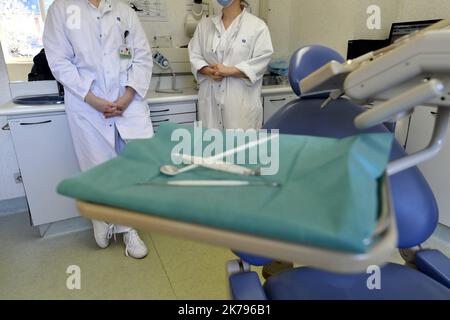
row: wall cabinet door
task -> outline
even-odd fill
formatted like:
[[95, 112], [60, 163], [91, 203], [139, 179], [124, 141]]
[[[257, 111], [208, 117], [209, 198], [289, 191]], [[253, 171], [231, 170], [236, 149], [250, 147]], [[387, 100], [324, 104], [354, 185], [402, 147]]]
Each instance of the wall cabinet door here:
[[56, 192], [57, 185], [63, 180], [79, 174], [80, 170], [74, 151], [66, 114], [57, 115], [23, 118], [9, 120], [14, 146], [18, 161], [29, 206], [32, 220], [32, 225], [36, 226], [64, 220], [79, 216], [74, 200], [63, 197]]
[[278, 95], [268, 96], [264, 98], [264, 124], [276, 113], [288, 103], [291, 101], [296, 99], [298, 97], [294, 94], [289, 94], [287, 95]]
[[[440, 223], [450, 227], [450, 171], [447, 166], [450, 162], [450, 132], [443, 149], [440, 154], [433, 159], [419, 166], [422, 172], [425, 176], [431, 187], [434, 193], [438, 203], [440, 214]], [[435, 120], [434, 109], [422, 107], [416, 109], [412, 117], [411, 125], [408, 136], [407, 148], [406, 149], [409, 154], [414, 153], [422, 149], [428, 145], [430, 141]]]

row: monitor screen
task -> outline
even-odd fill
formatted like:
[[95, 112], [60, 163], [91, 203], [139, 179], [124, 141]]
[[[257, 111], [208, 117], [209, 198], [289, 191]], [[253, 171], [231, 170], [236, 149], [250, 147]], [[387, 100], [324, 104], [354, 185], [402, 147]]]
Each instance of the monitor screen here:
[[434, 24], [442, 20], [428, 20], [426, 21], [420, 21], [408, 22], [396, 23], [392, 24], [392, 26], [389, 40], [390, 44], [394, 43], [397, 40], [402, 37], [410, 34], [416, 31], [421, 30]]

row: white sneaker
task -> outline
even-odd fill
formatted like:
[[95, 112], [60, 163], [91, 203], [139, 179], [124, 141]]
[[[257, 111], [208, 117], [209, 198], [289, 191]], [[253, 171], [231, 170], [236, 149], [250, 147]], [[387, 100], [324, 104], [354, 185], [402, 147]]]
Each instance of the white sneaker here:
[[125, 233], [123, 237], [126, 248], [125, 249], [125, 254], [128, 258], [130, 256], [137, 259], [141, 259], [145, 258], [148, 254], [148, 251], [146, 246], [142, 240], [140, 238], [136, 230], [132, 230], [127, 233]]
[[94, 235], [97, 244], [100, 248], [104, 249], [108, 247], [111, 239], [115, 233], [115, 226], [101, 221], [97, 221], [93, 220], [92, 223], [93, 223]]

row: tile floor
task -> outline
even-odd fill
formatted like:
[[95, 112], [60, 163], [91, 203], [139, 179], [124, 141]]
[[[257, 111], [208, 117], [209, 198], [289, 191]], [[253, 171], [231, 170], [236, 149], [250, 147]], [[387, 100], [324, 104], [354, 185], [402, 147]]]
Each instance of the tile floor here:
[[[149, 249], [149, 255], [146, 259], [138, 261], [125, 256], [123, 243], [121, 237], [106, 250], [97, 249], [91, 230], [52, 238], [40, 238], [35, 230], [29, 226], [27, 213], [0, 218], [0, 299], [158, 299], [223, 300], [229, 298], [225, 267], [226, 261], [237, 258], [228, 250], [154, 234], [140, 234]], [[66, 288], [67, 269], [71, 264], [81, 267], [81, 291], [71, 291]]]
[[[29, 226], [28, 214], [19, 214], [0, 218], [0, 299], [153, 299], [224, 300], [229, 298], [225, 265], [227, 261], [236, 258], [229, 250], [155, 234], [140, 234], [149, 249], [150, 254], [146, 259], [139, 261], [125, 257], [123, 243], [120, 237], [106, 250], [97, 249], [91, 230], [50, 238], [40, 238], [35, 230]], [[70, 291], [66, 287], [67, 267], [75, 264], [81, 268], [81, 290]], [[430, 245], [443, 251], [450, 256], [450, 248], [445, 244], [433, 239]], [[392, 258], [392, 262], [402, 262], [397, 252]]]

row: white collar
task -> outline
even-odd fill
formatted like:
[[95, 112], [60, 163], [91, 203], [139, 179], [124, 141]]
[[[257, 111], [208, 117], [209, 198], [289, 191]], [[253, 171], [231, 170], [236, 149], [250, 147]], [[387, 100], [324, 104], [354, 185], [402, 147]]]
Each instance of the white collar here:
[[[211, 18], [213, 23], [219, 31], [222, 28], [220, 27], [222, 22], [223, 13], [219, 13], [221, 14], [217, 14]], [[247, 13], [247, 9], [244, 5], [244, 7], [242, 11], [239, 16], [238, 16], [234, 19], [242, 19], [242, 17]]]
[[99, 4], [98, 8], [94, 5], [88, 0], [87, 0], [88, 4], [93, 8], [97, 9], [101, 12], [104, 13], [112, 10], [112, 1], [110, 0], [101, 0]]

